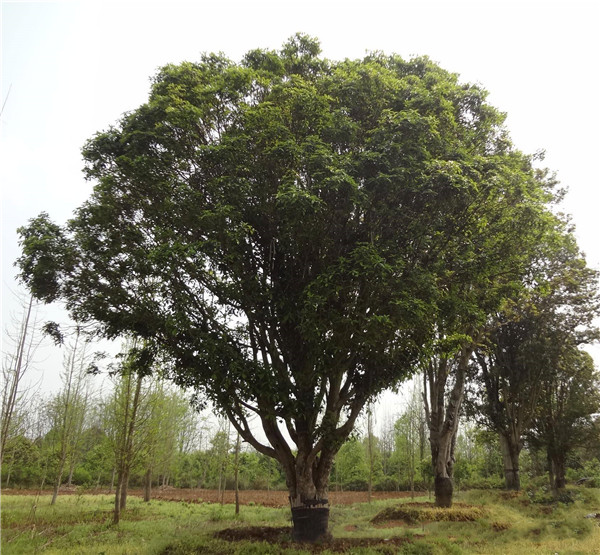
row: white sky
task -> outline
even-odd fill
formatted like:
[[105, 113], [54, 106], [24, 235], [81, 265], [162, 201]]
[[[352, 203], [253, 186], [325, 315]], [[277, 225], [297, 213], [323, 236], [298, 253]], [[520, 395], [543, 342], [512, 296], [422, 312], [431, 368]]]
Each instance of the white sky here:
[[[294, 32], [304, 32], [320, 38], [324, 56], [334, 59], [362, 57], [366, 51], [380, 50], [404, 56], [427, 55], [447, 70], [459, 73], [462, 81], [481, 83], [490, 93], [489, 102], [508, 114], [507, 126], [517, 147], [528, 153], [546, 149], [545, 165], [556, 171], [563, 185], [570, 187], [564, 210], [573, 215], [579, 241], [591, 266], [600, 269], [600, 108], [600, 1], [401, 1], [269, 1], [123, 2], [1, 2], [2, 36], [2, 102], [7, 101], [1, 117], [0, 183], [2, 187], [2, 308], [3, 326], [14, 307], [11, 291], [16, 289], [13, 264], [18, 254], [15, 229], [44, 210], [60, 224], [87, 198], [93, 186], [82, 179], [80, 150], [86, 140], [146, 100], [150, 78], [162, 64], [197, 60], [201, 52], [222, 51], [235, 61], [255, 47], [278, 49]], [[49, 353], [44, 363], [44, 389], [56, 389], [62, 355]], [[393, 396], [385, 395], [380, 413], [395, 413]]]

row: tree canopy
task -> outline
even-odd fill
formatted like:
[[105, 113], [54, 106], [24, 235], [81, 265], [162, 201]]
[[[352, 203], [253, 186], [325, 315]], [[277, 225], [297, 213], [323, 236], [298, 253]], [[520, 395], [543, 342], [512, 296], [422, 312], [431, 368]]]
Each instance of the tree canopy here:
[[[318, 40], [296, 34], [279, 51], [253, 50], [238, 64], [221, 55], [204, 55], [199, 62], [164, 66], [154, 78], [148, 101], [90, 140], [83, 149], [87, 177], [95, 183], [93, 194], [61, 228], [44, 213], [20, 230], [23, 254], [19, 261], [21, 277], [37, 297], [48, 302], [61, 298], [78, 322], [95, 322], [99, 333], [110, 338], [128, 334], [145, 340], [141, 361], [163, 355], [172, 365], [172, 377], [180, 384], [194, 387], [227, 414], [242, 437], [262, 453], [278, 459], [285, 468], [292, 501], [323, 500], [333, 457], [348, 436], [361, 409], [372, 397], [410, 375], [437, 340], [442, 321], [447, 349], [453, 347], [520, 285], [533, 248], [553, 220], [545, 205], [551, 200], [552, 181], [532, 169], [532, 159], [513, 148], [503, 125], [504, 115], [486, 103], [486, 92], [424, 58], [409, 60], [377, 53], [360, 60], [331, 61], [321, 58]], [[269, 444], [261, 442], [252, 432], [250, 419], [258, 416]], [[288, 444], [279, 425], [284, 425], [294, 445]]]

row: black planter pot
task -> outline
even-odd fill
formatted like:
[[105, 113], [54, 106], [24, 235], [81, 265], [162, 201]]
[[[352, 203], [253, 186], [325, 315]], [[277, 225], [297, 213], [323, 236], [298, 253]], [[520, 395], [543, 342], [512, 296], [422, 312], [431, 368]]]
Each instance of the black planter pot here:
[[301, 542], [315, 542], [327, 538], [328, 534], [327, 530], [329, 517], [329, 508], [296, 507], [292, 509], [293, 531], [293, 540]]

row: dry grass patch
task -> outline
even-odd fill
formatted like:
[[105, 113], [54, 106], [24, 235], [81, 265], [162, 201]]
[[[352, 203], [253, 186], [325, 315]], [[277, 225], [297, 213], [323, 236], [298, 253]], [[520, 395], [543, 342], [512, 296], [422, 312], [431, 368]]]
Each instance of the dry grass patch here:
[[434, 506], [430, 503], [409, 503], [387, 508], [379, 512], [371, 521], [374, 524], [380, 524], [395, 521], [400, 521], [409, 524], [414, 524], [426, 522], [470, 522], [475, 521], [486, 516], [487, 512], [484, 508], [470, 505], [456, 503], [450, 508], [439, 508]]
[[499, 532], [507, 530], [511, 528], [512, 526], [509, 522], [495, 521], [491, 523], [491, 527], [494, 531]]

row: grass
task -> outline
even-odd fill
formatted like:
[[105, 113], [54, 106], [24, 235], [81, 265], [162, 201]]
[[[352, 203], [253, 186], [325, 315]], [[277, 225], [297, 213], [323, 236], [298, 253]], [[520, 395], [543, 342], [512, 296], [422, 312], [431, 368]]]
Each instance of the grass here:
[[[330, 529], [337, 543], [317, 546], [315, 550], [326, 554], [338, 549], [357, 554], [402, 553], [417, 555], [459, 554], [518, 555], [549, 554], [600, 554], [600, 520], [584, 518], [587, 514], [600, 511], [600, 490], [580, 488], [572, 490], [572, 503], [549, 503], [525, 492], [515, 495], [497, 491], [461, 492], [459, 503], [450, 511], [441, 511], [428, 504], [426, 498], [384, 500], [345, 506], [335, 506], [331, 508]], [[3, 496], [2, 500], [2, 554], [34, 553], [61, 554], [155, 554], [174, 555], [194, 553], [219, 554], [291, 554], [312, 553], [313, 549], [288, 542], [282, 534], [272, 543], [258, 539], [233, 542], [215, 538], [215, 532], [231, 528], [290, 527], [290, 510], [242, 505], [240, 515], [234, 515], [234, 505], [200, 504], [154, 500], [147, 504], [138, 498], [131, 497], [118, 527], [111, 525], [113, 497], [104, 495], [59, 496], [55, 506], [50, 506], [50, 496]], [[391, 542], [403, 539], [399, 545], [386, 544], [385, 539]], [[383, 542], [371, 545], [375, 539]]]

